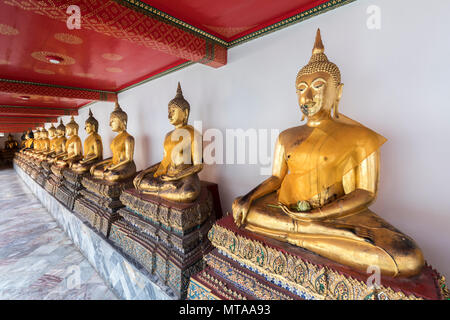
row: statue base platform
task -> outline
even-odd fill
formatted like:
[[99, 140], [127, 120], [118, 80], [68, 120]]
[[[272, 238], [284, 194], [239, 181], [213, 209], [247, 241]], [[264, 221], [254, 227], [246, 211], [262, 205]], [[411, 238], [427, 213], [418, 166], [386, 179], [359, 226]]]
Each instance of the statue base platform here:
[[51, 194], [54, 196], [59, 188], [61, 187], [64, 178], [62, 174], [62, 168], [58, 168], [58, 167], [54, 165], [50, 167], [50, 173], [44, 185], [45, 190], [46, 190]]
[[41, 168], [35, 180], [40, 186], [44, 187], [47, 179], [48, 179], [51, 173], [50, 166], [47, 161], [43, 161], [40, 163], [41, 167]]
[[123, 190], [133, 187], [133, 176], [123, 181], [113, 183], [89, 177], [83, 177], [81, 180], [81, 184], [85, 189], [79, 191], [79, 195], [75, 200], [73, 210], [84, 217], [95, 229], [99, 231], [108, 239], [112, 223], [118, 219], [119, 215], [116, 211], [123, 206], [119, 198]]
[[[140, 194], [135, 188], [125, 190], [119, 198], [126, 207], [119, 210], [120, 219], [112, 223], [110, 238], [123, 252], [142, 265], [151, 274], [157, 275], [160, 280], [171, 288], [180, 299], [186, 299], [190, 276], [205, 268], [203, 257], [213, 249], [207, 237], [207, 233], [216, 219], [215, 207], [220, 207], [217, 184], [202, 182], [202, 189], [198, 198], [193, 203], [182, 203], [170, 201], [151, 195]], [[221, 210], [216, 213], [221, 215]]]
[[63, 169], [62, 172], [64, 179], [61, 186], [56, 190], [55, 197], [65, 206], [70, 210], [73, 210], [75, 201], [79, 195], [81, 190], [84, 188], [81, 183], [82, 178], [89, 175], [88, 171], [87, 173], [78, 174], [70, 169]]
[[127, 256], [118, 248], [90, 225], [83, 217], [69, 210], [59, 201], [40, 186], [16, 164], [13, 164], [17, 174], [48, 211], [58, 225], [63, 229], [74, 244], [96, 270], [98, 274], [119, 299], [134, 300], [172, 300], [177, 298], [172, 289], [160, 281], [156, 275], [152, 275], [139, 264], [138, 264]]
[[206, 257], [207, 267], [202, 271], [191, 277], [188, 293], [188, 299], [196, 300], [209, 299], [297, 299], [320, 300], [414, 300], [418, 299], [433, 300], [450, 299], [444, 277], [440, 276], [438, 272], [428, 265], [423, 268], [421, 274], [410, 278], [394, 278], [381, 276], [379, 284], [370, 280], [374, 273], [362, 273], [298, 247], [250, 232], [239, 228], [235, 225], [232, 215], [228, 215], [216, 223], [209, 232], [208, 236], [215, 249]]
[[38, 177], [41, 172], [42, 169], [41, 164], [41, 160], [33, 159], [32, 163], [31, 161], [30, 169], [31, 167], [30, 175], [32, 179], [37, 180]]

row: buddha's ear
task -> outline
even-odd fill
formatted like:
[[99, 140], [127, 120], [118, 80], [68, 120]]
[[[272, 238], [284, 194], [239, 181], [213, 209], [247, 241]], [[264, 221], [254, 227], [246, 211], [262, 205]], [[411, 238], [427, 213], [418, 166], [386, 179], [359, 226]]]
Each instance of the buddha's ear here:
[[340, 100], [342, 96], [344, 84], [342, 83], [338, 85], [336, 89], [337, 91], [336, 95], [336, 99], [333, 105], [333, 113], [335, 118], [339, 118], [339, 113], [338, 108]]
[[342, 97], [344, 84], [342, 83], [338, 85], [337, 88], [337, 100], [339, 101], [341, 98]]
[[183, 122], [187, 123], [188, 121], [189, 113], [189, 109], [185, 109], [184, 111], [185, 119], [184, 117], [185, 121]]

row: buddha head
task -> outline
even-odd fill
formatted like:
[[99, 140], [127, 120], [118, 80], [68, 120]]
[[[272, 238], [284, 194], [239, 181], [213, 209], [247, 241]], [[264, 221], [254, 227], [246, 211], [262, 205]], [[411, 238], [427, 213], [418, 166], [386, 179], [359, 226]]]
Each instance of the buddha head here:
[[13, 136], [10, 134], [8, 134], [7, 141], [13, 141]]
[[56, 134], [56, 129], [53, 124], [52, 122], [50, 129], [49, 127], [48, 132], [48, 137], [51, 139], [55, 138]]
[[90, 108], [89, 111], [89, 116], [87, 120], [85, 122], [85, 130], [87, 134], [96, 133], [98, 132], [98, 122], [93, 116], [93, 115]]
[[178, 86], [176, 96], [169, 102], [168, 107], [168, 116], [170, 123], [176, 127], [183, 126], [187, 124], [190, 110], [190, 104], [185, 99], [182, 92], [180, 82], [178, 82]]
[[127, 122], [128, 118], [126, 113], [121, 109], [120, 105], [116, 102], [114, 111], [111, 113], [110, 118], [110, 126], [114, 132], [118, 132], [125, 131], [127, 127]]
[[71, 116], [71, 119], [69, 123], [67, 123], [66, 128], [67, 136], [69, 136], [70, 137], [78, 134], [79, 125], [76, 123], [73, 116]]
[[56, 133], [57, 137], [64, 137], [66, 132], [66, 128], [62, 121], [62, 119], [60, 119], [60, 123], [56, 128]]
[[40, 129], [37, 129], [34, 135], [36, 140], [42, 139], [41, 138], [41, 133]]
[[320, 29], [318, 29], [311, 59], [308, 64], [299, 71], [296, 78], [296, 87], [299, 105], [304, 116], [311, 118], [320, 118], [329, 117], [334, 110], [334, 116], [338, 117], [337, 107], [342, 94], [343, 85], [341, 82], [341, 76], [339, 68], [333, 63], [329, 61], [327, 57], [324, 53], [324, 48], [321, 37]]

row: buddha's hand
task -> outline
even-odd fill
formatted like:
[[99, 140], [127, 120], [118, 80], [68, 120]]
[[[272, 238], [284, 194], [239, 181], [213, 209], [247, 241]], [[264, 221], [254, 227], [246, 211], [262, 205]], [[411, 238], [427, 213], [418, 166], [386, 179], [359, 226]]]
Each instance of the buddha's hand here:
[[232, 206], [233, 216], [235, 222], [238, 227], [242, 226], [245, 222], [250, 206], [250, 202], [246, 200], [241, 197], [237, 197], [234, 201]]

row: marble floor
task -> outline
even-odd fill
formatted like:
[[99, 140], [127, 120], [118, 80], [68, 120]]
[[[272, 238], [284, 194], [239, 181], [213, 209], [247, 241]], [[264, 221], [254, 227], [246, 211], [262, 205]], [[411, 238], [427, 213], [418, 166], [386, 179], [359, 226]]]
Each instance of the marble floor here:
[[113, 292], [107, 286], [97, 273], [51, 216], [12, 169], [1, 169], [0, 174], [0, 299], [7, 300], [44, 300], [48, 299], [67, 300], [106, 300], [117, 299]]

